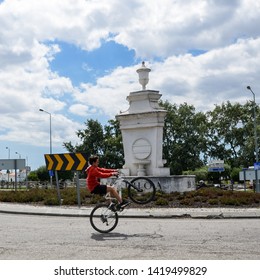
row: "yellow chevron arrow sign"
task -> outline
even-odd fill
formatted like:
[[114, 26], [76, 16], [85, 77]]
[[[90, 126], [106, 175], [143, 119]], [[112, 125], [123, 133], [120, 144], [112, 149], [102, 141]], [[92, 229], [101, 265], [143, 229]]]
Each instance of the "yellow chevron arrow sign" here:
[[49, 156], [51, 155], [45, 155], [46, 162], [47, 166], [47, 170], [52, 170], [53, 166], [53, 162], [54, 163], [51, 157]]
[[64, 155], [68, 161], [68, 165], [66, 166], [66, 170], [71, 170], [74, 163], [74, 160], [70, 154], [64, 154]]
[[61, 170], [63, 163], [63, 161], [61, 157], [57, 154], [54, 155], [54, 156], [56, 159], [58, 163], [56, 167], [56, 170]]
[[81, 171], [86, 169], [88, 164], [88, 154], [84, 153], [66, 153], [64, 154], [48, 154], [44, 155], [46, 164], [47, 170], [68, 171], [73, 170], [77, 171]]
[[78, 153], [76, 155], [80, 161], [80, 163], [78, 167], [79, 170], [83, 170], [85, 165], [87, 164], [87, 160], [84, 158], [82, 154]]

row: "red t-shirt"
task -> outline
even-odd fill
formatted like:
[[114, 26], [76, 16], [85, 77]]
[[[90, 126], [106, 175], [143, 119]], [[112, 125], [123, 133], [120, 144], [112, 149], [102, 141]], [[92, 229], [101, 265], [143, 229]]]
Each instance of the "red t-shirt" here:
[[87, 175], [87, 186], [90, 191], [93, 191], [96, 186], [100, 184], [98, 180], [100, 178], [106, 178], [111, 177], [116, 170], [97, 167], [91, 165], [86, 169]]

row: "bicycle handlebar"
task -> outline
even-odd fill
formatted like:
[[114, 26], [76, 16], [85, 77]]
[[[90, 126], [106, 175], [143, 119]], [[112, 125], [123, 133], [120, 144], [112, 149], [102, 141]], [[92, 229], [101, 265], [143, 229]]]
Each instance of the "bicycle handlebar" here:
[[117, 178], [125, 176], [125, 175], [122, 171], [118, 170], [118, 174], [113, 176], [117, 177], [115, 178]]

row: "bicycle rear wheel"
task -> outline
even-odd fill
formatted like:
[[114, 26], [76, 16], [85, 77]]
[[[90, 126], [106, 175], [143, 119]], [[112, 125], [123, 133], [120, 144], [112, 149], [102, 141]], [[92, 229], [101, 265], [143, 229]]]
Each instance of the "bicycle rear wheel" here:
[[128, 186], [128, 195], [132, 201], [138, 204], [144, 204], [148, 203], [153, 200], [155, 196], [156, 190], [154, 183], [149, 179], [145, 177], [137, 177], [132, 180]]
[[90, 222], [92, 227], [97, 231], [101, 233], [107, 233], [111, 231], [117, 226], [118, 222], [118, 216], [117, 212], [115, 212], [108, 208], [108, 205], [104, 204], [100, 204], [93, 208], [90, 215]]

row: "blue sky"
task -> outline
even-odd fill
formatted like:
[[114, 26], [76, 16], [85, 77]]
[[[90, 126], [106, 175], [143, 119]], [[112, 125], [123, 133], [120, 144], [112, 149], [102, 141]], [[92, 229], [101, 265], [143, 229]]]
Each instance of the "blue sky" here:
[[10, 150], [10, 158], [18, 158], [20, 153], [23, 158], [27, 158], [33, 170], [44, 164], [44, 154], [49, 152], [49, 115], [39, 111], [39, 107], [52, 114], [53, 152], [58, 153], [66, 152], [61, 145], [69, 140], [74, 144], [78, 142], [75, 132], [84, 127], [84, 122], [88, 119], [96, 119], [103, 124], [120, 112], [128, 109], [127, 95], [132, 91], [141, 90], [136, 71], [144, 60], [151, 70], [148, 88], [161, 91], [162, 98], [178, 105], [186, 102], [195, 106], [198, 111], [206, 111], [212, 109], [215, 105], [227, 101], [244, 103], [252, 98], [252, 94], [245, 88], [249, 84], [256, 94], [256, 100], [259, 104], [260, 86], [259, 81], [260, 63], [260, 2], [255, 0], [209, 1], [136, 0], [132, 1], [124, 0], [79, 0], [75, 1], [65, 0], [46, 1], [42, 0], [0, 0], [0, 86], [1, 93], [0, 112], [1, 116], [0, 129], [0, 159], [8, 158]]
[[57, 72], [61, 76], [69, 77], [71, 80], [74, 86], [78, 86], [82, 83], [95, 83], [98, 77], [103, 76], [107, 74], [119, 65], [125, 67], [130, 65], [134, 65], [135, 61], [135, 53], [133, 50], [129, 50], [128, 48], [113, 41], [105, 41], [101, 43], [101, 47], [92, 51], [86, 51], [70, 43], [64, 42], [55, 42], [55, 44], [58, 44], [60, 48], [60, 52], [56, 55], [54, 60], [50, 64], [52, 71]]

